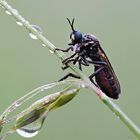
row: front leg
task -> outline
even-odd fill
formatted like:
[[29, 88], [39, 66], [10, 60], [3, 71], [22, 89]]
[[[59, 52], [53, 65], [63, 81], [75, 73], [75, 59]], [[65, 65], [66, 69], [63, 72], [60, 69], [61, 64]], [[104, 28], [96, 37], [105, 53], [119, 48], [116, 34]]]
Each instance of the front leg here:
[[78, 60], [79, 62], [78, 58], [79, 60], [79, 55], [78, 57], [71, 59], [66, 59], [68, 60], [64, 63], [65, 65], [66, 66], [62, 67], [62, 70], [64, 70], [68, 68], [68, 66], [69, 68], [68, 63], [73, 62], [74, 66]]
[[[79, 68], [82, 72], [82, 65], [87, 66], [89, 66], [89, 64], [87, 60], [83, 58], [78, 55], [76, 58], [71, 59], [67, 59], [67, 62], [66, 60], [64, 64], [67, 65], [61, 69], [63, 69], [63, 70], [67, 68], [68, 68], [68, 63], [72, 62], [73, 61], [74, 66], [77, 62], [79, 64]], [[79, 58], [80, 58], [80, 59], [79, 60]]]
[[67, 58], [62, 61], [63, 64], [70, 63], [67, 61], [69, 61], [73, 60], [70, 58], [73, 58], [77, 53], [76, 51], [74, 54]]
[[79, 68], [82, 72], [82, 65], [88, 66], [86, 63], [85, 64], [81, 58], [79, 60], [79, 56], [77, 57], [76, 58], [67, 60], [64, 67], [62, 67], [63, 70], [67, 69], [69, 67], [68, 64], [68, 63], [73, 62], [74, 66], [77, 62], [79, 66]]
[[73, 51], [73, 47], [70, 47], [66, 49], [56, 48], [55, 47], [55, 51], [69, 52], [67, 51], [71, 50]]

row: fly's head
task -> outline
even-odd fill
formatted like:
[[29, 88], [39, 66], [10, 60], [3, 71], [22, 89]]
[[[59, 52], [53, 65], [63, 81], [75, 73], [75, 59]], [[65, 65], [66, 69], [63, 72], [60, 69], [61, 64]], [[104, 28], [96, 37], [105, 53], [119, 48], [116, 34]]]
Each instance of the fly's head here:
[[80, 45], [83, 41], [83, 33], [81, 31], [75, 30], [73, 25], [74, 23], [74, 17], [72, 21], [72, 22], [67, 18], [68, 21], [71, 27], [72, 31], [70, 34], [70, 43], [67, 45], [73, 46], [73, 51], [77, 51], [76, 52], [80, 51], [80, 46], [82, 45]]
[[69, 45], [74, 45], [78, 43], [82, 43], [82, 39], [83, 35], [82, 32], [74, 29], [74, 19], [73, 17], [72, 22], [67, 18], [68, 21], [71, 27], [72, 31], [70, 35], [70, 39], [71, 43], [70, 41]]

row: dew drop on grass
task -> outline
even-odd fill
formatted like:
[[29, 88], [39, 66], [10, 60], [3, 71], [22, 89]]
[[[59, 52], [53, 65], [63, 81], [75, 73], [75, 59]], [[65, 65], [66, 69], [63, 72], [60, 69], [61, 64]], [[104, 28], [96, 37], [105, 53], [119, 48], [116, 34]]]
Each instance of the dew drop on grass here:
[[13, 15], [7, 10], [5, 11], [7, 15]]
[[29, 35], [31, 38], [37, 40], [38, 39], [37, 36], [36, 36], [30, 32]]
[[87, 87], [83, 84], [80, 86], [83, 88]]
[[[41, 35], [43, 32], [41, 28], [42, 27], [40, 27], [37, 25], [33, 24], [32, 26], [34, 27], [36, 31], [38, 31]], [[29, 35], [31, 38], [36, 40], [37, 38], [38, 40], [37, 36], [30, 32]]]
[[20, 128], [16, 130], [18, 134], [22, 136], [22, 137], [29, 138], [36, 136], [39, 132], [42, 127], [44, 120], [41, 116], [40, 118], [33, 122]]
[[4, 10], [4, 8], [0, 3], [0, 5]]
[[50, 50], [49, 50], [51, 54], [52, 53], [53, 55], [54, 51]]
[[40, 33], [42, 34], [43, 32], [40, 26], [33, 24], [32, 26]]
[[117, 116], [118, 119], [121, 119], [119, 118], [121, 117]]
[[43, 88], [41, 89], [42, 93], [45, 89]]
[[16, 25], [23, 26], [23, 24], [19, 21], [15, 22], [18, 24]]
[[22, 136], [22, 137], [29, 138], [36, 136], [38, 133], [38, 131], [29, 130], [27, 129], [21, 129], [23, 128], [19, 129], [16, 130], [18, 134]]
[[12, 11], [16, 16], [18, 13], [19, 12], [15, 9], [13, 9]]
[[44, 44], [41, 45], [44, 47], [46, 47], [46, 45]]

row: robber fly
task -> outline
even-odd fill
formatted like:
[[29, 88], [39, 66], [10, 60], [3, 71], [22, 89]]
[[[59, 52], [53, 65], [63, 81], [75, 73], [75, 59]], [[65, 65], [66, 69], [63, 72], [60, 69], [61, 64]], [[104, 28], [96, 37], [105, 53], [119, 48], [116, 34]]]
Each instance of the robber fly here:
[[[70, 35], [70, 40], [72, 41], [68, 44], [70, 47], [64, 50], [62, 49], [57, 48], [56, 50], [67, 52], [70, 50], [74, 52], [71, 56], [62, 61], [62, 62], [64, 65], [63, 70], [67, 68], [68, 68], [68, 64], [71, 62], [74, 64], [78, 63], [80, 71], [81, 69], [82, 71], [82, 66], [89, 66], [90, 64], [94, 65], [94, 73], [92, 73], [89, 77], [89, 78], [91, 81], [93, 83], [101, 89], [107, 96], [112, 98], [114, 99], [118, 99], [121, 91], [120, 89], [120, 85], [115, 73], [104, 51], [101, 47], [99, 40], [94, 35], [90, 34], [83, 33], [80, 31], [74, 29], [74, 20], [73, 18], [72, 22], [67, 18], [68, 21], [71, 27], [72, 31]], [[77, 78], [81, 78], [80, 77], [71, 73], [69, 73], [60, 80], [63, 80], [69, 77], [69, 76]], [[93, 79], [95, 76], [95, 80]], [[96, 84], [95, 82], [96, 80]]]

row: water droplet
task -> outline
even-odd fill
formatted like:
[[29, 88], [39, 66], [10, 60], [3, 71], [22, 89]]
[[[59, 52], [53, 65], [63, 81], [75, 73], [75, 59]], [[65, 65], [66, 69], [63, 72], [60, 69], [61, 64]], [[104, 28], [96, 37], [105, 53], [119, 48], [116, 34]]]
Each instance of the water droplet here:
[[119, 118], [121, 117], [117, 116], [118, 119], [121, 119]]
[[11, 12], [10, 13], [7, 9], [5, 12], [7, 13], [5, 14], [12, 15]]
[[52, 53], [53, 55], [54, 51], [53, 50], [49, 50], [51, 54]]
[[33, 24], [32, 26], [39, 32], [42, 34], [43, 32], [41, 28], [42, 27], [40, 27], [37, 25]]
[[4, 8], [0, 3], [1, 8], [3, 8], [4, 10]]
[[29, 24], [29, 21], [26, 20], [22, 17], [26, 24]]
[[87, 87], [83, 84], [80, 86], [83, 88]]
[[44, 47], [46, 47], [46, 45], [44, 44], [41, 45]]
[[15, 104], [15, 107], [21, 106], [20, 105], [17, 101]]
[[0, 140], [4, 140], [5, 137], [3, 135], [1, 138], [0, 136]]
[[15, 22], [18, 24], [16, 25], [23, 26], [23, 24], [19, 21]]
[[38, 131], [35, 131], [35, 132], [24, 129], [17, 129], [17, 131], [16, 129], [17, 133], [23, 137], [30, 138], [36, 136], [38, 133]]
[[42, 88], [41, 90], [43, 93], [44, 89], [44, 88]]
[[24, 137], [29, 138], [36, 136], [39, 132], [40, 128], [41, 129], [45, 118], [41, 117], [40, 118], [33, 122], [20, 128], [16, 130], [18, 134]]
[[37, 40], [38, 39], [37, 36], [36, 36], [30, 32], [29, 35], [31, 38]]
[[16, 16], [18, 13], [19, 12], [15, 9], [13, 9], [12, 11]]

